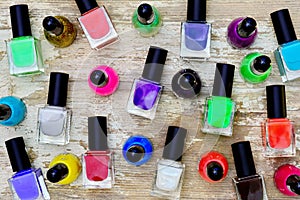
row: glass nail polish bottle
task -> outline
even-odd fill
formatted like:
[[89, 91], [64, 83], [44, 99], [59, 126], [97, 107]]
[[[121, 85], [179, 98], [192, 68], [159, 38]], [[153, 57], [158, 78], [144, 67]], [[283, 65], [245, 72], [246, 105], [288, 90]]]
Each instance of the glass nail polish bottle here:
[[89, 150], [82, 156], [83, 178], [83, 186], [86, 188], [94, 188], [103, 189], [112, 188], [114, 181], [114, 167], [113, 152], [108, 148], [107, 143], [107, 121], [106, 117], [100, 116], [88, 117], [88, 146]]
[[264, 151], [263, 152], [264, 156], [269, 157], [291, 157], [296, 155], [295, 137], [294, 130], [294, 122], [290, 121], [287, 117], [286, 105], [285, 86], [283, 85], [271, 85], [266, 87], [267, 103], [267, 113], [268, 117], [262, 125], [262, 135]]
[[256, 29], [257, 24], [255, 20], [255, 19], [248, 17], [241, 17], [232, 21], [229, 25], [227, 31], [227, 40], [230, 45], [234, 48], [246, 48], [253, 44], [257, 36], [257, 27]]
[[119, 85], [119, 77], [117, 73], [114, 69], [110, 67], [105, 65], [101, 65], [94, 68], [90, 73], [88, 79], [88, 83], [90, 88], [97, 94], [101, 96], [107, 96], [113, 94], [117, 89]]
[[233, 128], [233, 122], [235, 111], [236, 104], [231, 98], [232, 88], [234, 75], [235, 65], [218, 63], [217, 62], [216, 67], [212, 95], [206, 98], [206, 101], [204, 111], [203, 125], [202, 132], [227, 136], [232, 136]]
[[29, 200], [44, 199], [46, 200], [51, 199], [47, 189], [43, 176], [41, 169], [39, 167], [38, 169], [32, 168], [28, 155], [26, 151], [24, 142], [23, 137], [17, 137], [9, 140], [5, 141], [6, 148], [8, 153], [11, 165], [14, 172], [16, 172], [8, 181], [11, 190], [13, 195], [13, 199], [24, 200]]
[[184, 176], [185, 165], [181, 163], [181, 160], [184, 148], [185, 140], [187, 134], [187, 130], [183, 128], [174, 126], [169, 126], [164, 147], [162, 159], [158, 160], [156, 173], [154, 181], [152, 188], [151, 195], [167, 199], [179, 199]]
[[200, 93], [202, 84], [199, 76], [198, 73], [191, 69], [182, 69], [173, 76], [171, 84], [172, 88], [173, 91], [176, 96], [181, 98], [185, 98], [190, 99], [188, 98], [193, 98], [197, 97]]
[[142, 76], [141, 78], [135, 79], [132, 87], [127, 106], [127, 111], [132, 114], [144, 117], [152, 120], [155, 116], [155, 114], [163, 87], [160, 83], [161, 78], [168, 51], [164, 49], [157, 47], [151, 46], [149, 49]]
[[211, 29], [211, 24], [206, 22], [206, 0], [188, 0], [187, 11], [187, 21], [181, 24], [181, 43], [180, 56], [184, 58], [195, 58], [206, 59], [210, 57], [210, 51]]
[[271, 61], [271, 60], [268, 56], [255, 52], [256, 53], [251, 53], [245, 56], [242, 61], [241, 64], [240, 69], [240, 73], [244, 80], [250, 83], [260, 83], [266, 80], [269, 76], [272, 70]]
[[223, 181], [227, 175], [228, 169], [228, 163], [226, 157], [222, 154], [218, 152], [214, 151], [210, 151], [201, 156], [198, 166], [198, 171], [201, 177], [206, 181], [211, 183], [215, 183]]
[[39, 109], [38, 114], [38, 126], [37, 135], [39, 143], [44, 143], [62, 145], [68, 144], [70, 136], [69, 137], [70, 130], [71, 116], [72, 112], [64, 106], [66, 106], [68, 86], [69, 74], [57, 72], [51, 72], [50, 75], [49, 87], [47, 105], [44, 107]]
[[156, 35], [159, 31], [162, 25], [162, 18], [159, 12], [155, 7], [150, 5], [146, 3], [142, 3], [135, 11], [132, 17], [132, 23], [135, 29], [139, 32], [141, 36], [146, 37], [150, 37]]
[[264, 181], [263, 176], [257, 173], [256, 172], [254, 161], [251, 148], [249, 141], [241, 141], [243, 142], [238, 142], [231, 145], [237, 176], [232, 179], [234, 186], [236, 190], [237, 198], [239, 200], [268, 200], [266, 189]]
[[122, 152], [123, 156], [128, 163], [136, 166], [140, 166], [140, 165], [144, 164], [149, 161], [152, 156], [153, 149], [151, 141], [147, 138], [143, 136], [139, 135], [135, 135], [137, 136], [131, 136], [125, 143], [123, 147]]
[[283, 82], [293, 80], [300, 77], [300, 60], [299, 56], [300, 48], [300, 40], [297, 40], [297, 38], [291, 18], [288, 9], [283, 9], [274, 12], [270, 14], [277, 39], [279, 47], [274, 51], [274, 55], [278, 66], [281, 77]]
[[44, 67], [41, 48], [40, 41], [32, 36], [30, 23], [28, 9], [28, 5], [23, 4], [16, 5], [10, 6], [10, 12], [11, 22], [13, 37], [11, 40], [6, 41], [8, 60], [9, 61], [10, 73], [11, 75], [20, 76], [24, 76], [38, 74], [44, 72]]
[[61, 16], [54, 16], [56, 17], [51, 16], [47, 16], [43, 21], [44, 33], [45, 37], [48, 41], [51, 44], [56, 47], [66, 47], [72, 44], [75, 39], [77, 35], [77, 30], [73, 24], [65, 17]]
[[27, 111], [26, 106], [23, 101], [19, 98], [12, 96], [8, 96], [0, 98], [0, 124], [4, 126], [15, 126], [22, 122], [24, 119], [26, 115]]
[[95, 49], [99, 49], [104, 47], [118, 40], [118, 35], [106, 10], [104, 6], [98, 6], [96, 0], [75, 0], [78, 7], [81, 13], [81, 17], [77, 18], [90, 44], [91, 48]]

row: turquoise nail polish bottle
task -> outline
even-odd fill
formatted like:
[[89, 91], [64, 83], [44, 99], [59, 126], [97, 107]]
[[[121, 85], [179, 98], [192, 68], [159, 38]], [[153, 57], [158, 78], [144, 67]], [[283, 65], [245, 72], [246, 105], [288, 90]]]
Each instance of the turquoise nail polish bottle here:
[[20, 99], [16, 97], [12, 96], [8, 96], [0, 98], [0, 124], [6, 126], [13, 126], [17, 125], [24, 120], [26, 113], [27, 112], [26, 107], [23, 101]]

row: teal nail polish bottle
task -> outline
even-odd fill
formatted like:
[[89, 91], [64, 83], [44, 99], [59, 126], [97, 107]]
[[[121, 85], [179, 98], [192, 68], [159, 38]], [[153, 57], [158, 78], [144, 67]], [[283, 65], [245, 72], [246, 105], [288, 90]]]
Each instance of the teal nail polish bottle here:
[[23, 121], [25, 117], [26, 113], [26, 107], [23, 101], [20, 99], [16, 97], [12, 96], [8, 96], [0, 98], [0, 124], [4, 126], [13, 126], [17, 125]]

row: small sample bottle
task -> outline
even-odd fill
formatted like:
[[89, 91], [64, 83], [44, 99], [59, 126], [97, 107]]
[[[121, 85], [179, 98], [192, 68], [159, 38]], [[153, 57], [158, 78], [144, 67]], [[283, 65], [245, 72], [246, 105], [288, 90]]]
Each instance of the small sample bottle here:
[[104, 47], [118, 40], [118, 35], [106, 10], [104, 6], [98, 6], [96, 0], [75, 0], [78, 7], [81, 13], [81, 17], [77, 18], [90, 44], [91, 48], [95, 49], [99, 49]]
[[284, 85], [270, 85], [266, 87], [267, 103], [267, 115], [268, 115], [267, 119], [263, 122], [262, 127], [262, 135], [264, 151], [263, 153], [265, 157], [292, 157], [296, 155], [296, 149], [295, 142], [296, 142], [294, 130], [294, 122], [290, 121], [287, 117], [285, 87]]
[[24, 142], [23, 137], [17, 137], [6, 141], [5, 142], [6, 147], [12, 168], [15, 173], [8, 181], [9, 185], [13, 195], [13, 199], [24, 200], [32, 200], [43, 199], [47, 200], [51, 198], [49, 194], [43, 177], [42, 171], [39, 167], [38, 169], [32, 168], [28, 155], [26, 151]]
[[137, 136], [131, 136], [125, 143], [123, 147], [122, 152], [123, 156], [128, 163], [133, 164], [131, 165], [139, 166], [149, 161], [152, 156], [153, 148], [151, 141], [147, 138], [143, 136], [139, 135], [135, 135]]
[[260, 83], [266, 80], [269, 76], [272, 70], [271, 61], [271, 60], [268, 56], [255, 52], [256, 53], [251, 53], [245, 56], [242, 61], [241, 64], [240, 69], [240, 73], [244, 80], [250, 83]]
[[155, 7], [150, 5], [146, 3], [142, 3], [135, 11], [132, 17], [132, 23], [135, 29], [139, 32], [141, 36], [146, 37], [150, 37], [156, 35], [159, 31], [162, 25], [162, 18], [159, 12]]
[[8, 60], [9, 61], [10, 73], [11, 75], [20, 76], [24, 76], [38, 74], [44, 72], [44, 66], [42, 56], [41, 46], [40, 41], [32, 36], [28, 9], [28, 5], [22, 4], [10, 6], [10, 12], [11, 22], [13, 37], [11, 40], [6, 41]]
[[210, 151], [201, 156], [198, 166], [198, 171], [201, 177], [206, 181], [211, 183], [215, 183], [223, 181], [227, 175], [228, 169], [228, 163], [226, 157], [222, 154], [218, 152], [214, 151]]
[[263, 176], [257, 173], [256, 174], [256, 170], [252, 153], [251, 147], [249, 141], [241, 141], [231, 145], [237, 176], [232, 179], [235, 187], [238, 200], [264, 200], [268, 200], [266, 189], [264, 181]]
[[51, 44], [56, 47], [61, 47], [59, 48], [70, 46], [73, 42], [75, 39], [77, 35], [77, 30], [75, 27], [66, 17], [62, 16], [54, 16], [56, 17], [51, 16], [47, 16], [43, 21], [44, 33], [45, 37], [48, 41]]
[[184, 148], [185, 140], [187, 134], [187, 130], [183, 128], [174, 126], [169, 126], [164, 147], [162, 159], [158, 160], [156, 173], [151, 193], [151, 195], [167, 199], [179, 199], [184, 176], [185, 165], [181, 163], [181, 160]]
[[119, 85], [119, 77], [117, 73], [114, 69], [110, 67], [105, 65], [101, 65], [94, 68], [90, 73], [88, 79], [88, 83], [90, 88], [97, 94], [101, 96], [107, 96], [113, 94], [117, 89]]
[[216, 63], [216, 68], [213, 87], [212, 95], [206, 98], [206, 104], [205, 102], [203, 125], [202, 132], [227, 136], [232, 136], [233, 128], [233, 123], [236, 105], [234, 101], [231, 99], [232, 87], [233, 83], [235, 66], [230, 64]]
[[27, 111], [26, 106], [23, 101], [19, 98], [12, 96], [8, 96], [0, 98], [0, 124], [4, 126], [15, 126], [22, 122], [24, 119], [26, 115]]
[[290, 81], [300, 77], [300, 60], [299, 56], [300, 48], [300, 40], [297, 40], [297, 38], [291, 18], [288, 9], [283, 9], [274, 12], [270, 14], [277, 39], [279, 47], [274, 51], [274, 55], [277, 63], [282, 80], [284, 82]]
[[289, 164], [284, 164], [277, 169], [274, 174], [274, 182], [278, 190], [282, 193], [288, 196], [296, 196], [300, 195], [300, 169], [297, 167], [293, 165]]
[[91, 189], [89, 188], [103, 189], [112, 188], [114, 181], [114, 167], [113, 152], [108, 148], [107, 143], [107, 121], [106, 117], [100, 116], [88, 117], [88, 146], [89, 150], [82, 156], [82, 163], [83, 171], [82, 169], [83, 179], [83, 187]]
[[60, 154], [53, 159], [50, 163], [49, 165], [49, 169], [47, 172], [47, 180], [53, 183], [57, 183], [63, 185], [69, 184], [73, 182], [77, 179], [81, 172], [81, 163], [79, 159], [76, 155], [69, 153], [65, 153], [67, 154]]
[[50, 77], [48, 95], [47, 105], [44, 107], [39, 109], [38, 114], [38, 126], [37, 135], [39, 143], [44, 143], [62, 145], [68, 144], [70, 136], [69, 137], [70, 130], [71, 116], [72, 112], [64, 106], [66, 106], [68, 86], [69, 74], [58, 72], [51, 72]]
[[202, 83], [198, 73], [191, 69], [183, 69], [179, 71], [173, 76], [171, 84], [174, 94], [178, 97], [187, 99], [196, 97], [200, 94]]
[[234, 48], [246, 48], [253, 44], [257, 36], [257, 24], [255, 20], [255, 19], [248, 17], [241, 17], [232, 21], [229, 25], [227, 31], [227, 40], [230, 45]]
[[195, 58], [206, 59], [210, 57], [211, 30], [211, 24], [206, 22], [206, 0], [188, 0], [187, 11], [187, 21], [181, 24], [181, 43], [180, 56], [183, 58]]
[[163, 67], [165, 63], [168, 51], [164, 49], [158, 47], [150, 46], [147, 57], [142, 75], [142, 77], [138, 79], [135, 79], [132, 87], [127, 106], [127, 111], [132, 114], [144, 117], [152, 120], [155, 116], [155, 114], [163, 87], [160, 83], [161, 78], [163, 71]]

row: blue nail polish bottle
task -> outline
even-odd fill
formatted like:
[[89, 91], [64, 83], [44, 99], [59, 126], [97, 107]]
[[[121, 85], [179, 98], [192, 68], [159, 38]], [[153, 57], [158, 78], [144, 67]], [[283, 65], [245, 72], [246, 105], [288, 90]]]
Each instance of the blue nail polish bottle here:
[[19, 98], [12, 96], [5, 96], [7, 97], [0, 98], [0, 124], [6, 126], [13, 126], [17, 125], [24, 120], [26, 113], [26, 107], [23, 101]]

